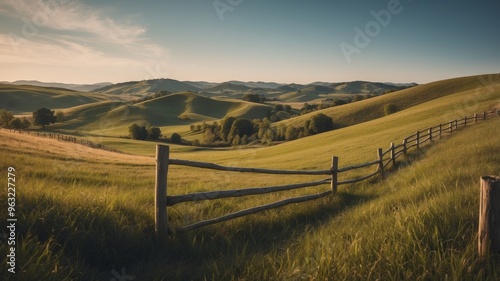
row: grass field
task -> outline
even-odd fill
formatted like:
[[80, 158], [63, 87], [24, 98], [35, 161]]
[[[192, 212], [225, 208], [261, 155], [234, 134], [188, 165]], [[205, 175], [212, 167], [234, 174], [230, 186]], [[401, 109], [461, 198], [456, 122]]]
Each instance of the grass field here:
[[[159, 240], [154, 238], [153, 202], [154, 198], [155, 143], [104, 137], [96, 137], [100, 142], [142, 156], [117, 154], [48, 139], [1, 131], [0, 140], [0, 162], [0, 178], [6, 178], [9, 165], [15, 167], [17, 182], [18, 249], [18, 280], [109, 280], [124, 272], [136, 280], [450, 280], [500, 280], [500, 266], [495, 261], [479, 262], [477, 256], [477, 226], [479, 194], [479, 177], [483, 175], [500, 175], [500, 157], [498, 140], [500, 119], [495, 118], [475, 124], [439, 139], [402, 159], [398, 170], [391, 172], [385, 181], [369, 181], [340, 188], [338, 194], [307, 203], [291, 205]], [[171, 158], [204, 161], [233, 166], [293, 169], [328, 169], [332, 155], [339, 156], [341, 166], [375, 160], [377, 147], [386, 147], [419, 130], [476, 112], [486, 111], [497, 106], [500, 95], [498, 86], [481, 85], [471, 86], [472, 80], [456, 88], [454, 93], [444, 94], [391, 115], [326, 133], [274, 146], [254, 149], [199, 149], [191, 147], [172, 146]], [[200, 191], [276, 185], [315, 180], [313, 176], [255, 176], [248, 174], [214, 172], [191, 168], [172, 166], [169, 172], [169, 194], [182, 194]], [[295, 196], [328, 190], [329, 185], [269, 195], [181, 204], [168, 209], [170, 223], [174, 227]], [[6, 276], [6, 267], [0, 267], [0, 276]], [[0, 244], [1, 251], [5, 252], [6, 244]]]
[[99, 94], [84, 93], [60, 88], [49, 88], [33, 86], [0, 84], [0, 109], [7, 109], [17, 114], [29, 113], [30, 114], [42, 105], [52, 109], [61, 109], [106, 100], [107, 98]]

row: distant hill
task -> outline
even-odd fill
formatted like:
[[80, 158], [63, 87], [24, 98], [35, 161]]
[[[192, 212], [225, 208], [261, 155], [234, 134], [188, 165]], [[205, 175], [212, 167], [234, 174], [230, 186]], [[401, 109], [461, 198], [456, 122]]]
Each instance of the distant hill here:
[[228, 116], [253, 119], [267, 117], [271, 110], [271, 106], [230, 99], [220, 99], [203, 97], [191, 92], [180, 92], [133, 104], [122, 102], [103, 101], [70, 108], [63, 111], [68, 121], [63, 123], [52, 125], [53, 128], [84, 131], [100, 134], [107, 133], [114, 135], [126, 135], [128, 126], [133, 123], [144, 124], [148, 123], [157, 126], [171, 126], [188, 125], [203, 122], [209, 122], [218, 120]]
[[43, 87], [47, 87], [62, 88], [76, 91], [85, 92], [90, 92], [96, 89], [107, 86], [112, 85], [112, 83], [106, 82], [91, 84], [70, 84], [51, 82], [42, 82], [34, 80], [19, 80], [12, 82], [3, 82], [1, 83], [16, 85], [27, 85]]
[[[492, 76], [485, 80], [484, 76], [473, 76], [450, 79], [420, 85], [384, 95], [340, 106], [325, 109], [279, 122], [288, 126], [303, 126], [304, 122], [313, 115], [321, 112], [329, 116], [333, 119], [337, 126], [343, 127], [357, 124], [379, 118], [384, 116], [384, 106], [387, 104], [394, 104], [401, 111], [417, 105], [431, 101], [435, 99], [468, 91], [479, 90], [484, 91], [486, 87], [500, 86], [500, 75], [490, 75]], [[332, 86], [340, 92], [345, 91], [371, 91], [375, 89], [385, 89], [386, 83], [372, 83], [359, 81], [348, 83], [339, 83]]]
[[185, 91], [192, 91], [196, 92], [201, 90], [200, 89], [190, 84], [171, 79], [155, 79], [151, 80], [134, 81], [115, 84], [104, 87], [94, 90], [94, 92], [109, 94], [117, 96], [124, 100], [130, 100], [139, 98], [162, 91], [178, 92]]
[[52, 88], [24, 85], [0, 84], [0, 108], [6, 109], [15, 113], [15, 114], [32, 112], [41, 107], [45, 107], [53, 109], [60, 109], [65, 108], [102, 101], [108, 98], [104, 96], [95, 94], [59, 88]]
[[227, 82], [233, 84], [238, 85], [242, 85], [251, 88], [257, 88], [272, 89], [276, 89], [283, 85], [283, 84], [272, 82], [263, 82], [259, 81], [255, 82], [252, 81], [248, 82], [244, 82], [235, 80], [232, 80]]

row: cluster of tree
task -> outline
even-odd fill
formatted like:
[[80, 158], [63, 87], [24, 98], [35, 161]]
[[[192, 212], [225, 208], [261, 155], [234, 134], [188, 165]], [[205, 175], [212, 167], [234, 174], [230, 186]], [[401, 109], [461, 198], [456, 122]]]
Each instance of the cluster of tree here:
[[272, 122], [277, 122], [279, 121], [288, 119], [294, 116], [294, 113], [290, 105], [275, 104], [273, 107], [270, 114], [269, 119]]
[[16, 117], [15, 118], [13, 112], [5, 110], [6, 109], [1, 109], [0, 112], [0, 126], [4, 128], [21, 130], [19, 129], [27, 129], [31, 126], [31, 122], [25, 117], [22, 118]]
[[139, 126], [139, 125], [135, 123], [129, 126], [129, 137], [136, 140], [158, 140], [161, 136], [161, 131], [159, 127], [149, 126], [151, 125], [145, 126]]
[[[32, 113], [33, 125], [41, 126], [44, 130], [46, 126], [58, 122], [62, 122], [65, 115], [61, 112], [56, 113], [52, 110], [43, 107], [38, 109]], [[32, 124], [26, 117], [20, 118], [14, 116], [13, 112], [2, 109], [0, 111], [0, 126], [4, 128], [17, 129], [26, 129], [30, 128]]]
[[234, 145], [232, 146], [244, 145], [256, 142], [264, 144], [271, 144], [277, 141], [288, 141], [320, 133], [332, 130], [334, 129], [333, 119], [324, 114], [320, 113], [313, 116], [305, 122], [304, 126], [299, 127], [287, 126], [283, 124], [276, 126], [272, 126], [271, 122], [268, 118], [251, 120], [242, 118], [228, 117], [224, 118], [220, 123], [215, 122], [211, 124], [204, 123], [198, 126], [190, 126], [194, 132], [202, 132], [202, 140], [193, 141], [193, 145], [224, 146]]
[[321, 103], [317, 104], [313, 104], [305, 103], [303, 107], [300, 110], [300, 115], [302, 115], [319, 110], [342, 105], [363, 100], [363, 99], [367, 99], [373, 97], [370, 95], [355, 95], [353, 97], [339, 98], [334, 99], [332, 98], [328, 98], [324, 99]]
[[263, 95], [256, 94], [246, 93], [248, 94], [244, 94], [244, 96], [242, 98], [243, 100], [256, 103], [263, 103], [267, 100], [266, 97], [262, 96]]

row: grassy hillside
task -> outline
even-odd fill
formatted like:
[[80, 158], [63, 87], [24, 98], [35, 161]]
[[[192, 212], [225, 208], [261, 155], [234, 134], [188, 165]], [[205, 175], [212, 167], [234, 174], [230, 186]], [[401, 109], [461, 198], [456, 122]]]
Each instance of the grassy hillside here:
[[271, 110], [271, 106], [230, 99], [206, 98], [190, 92], [181, 92], [134, 104], [128, 104], [121, 102], [100, 102], [71, 108], [64, 111], [66, 122], [51, 126], [54, 128], [66, 130], [76, 130], [87, 133], [111, 136], [128, 135], [128, 125], [135, 123], [143, 125], [148, 123], [161, 128], [166, 132], [175, 127], [188, 132], [190, 123], [209, 122], [221, 119], [226, 116], [231, 116], [243, 118], [264, 118]]
[[[119, 150], [140, 152], [150, 157], [116, 154], [46, 139], [11, 133], [4, 130], [0, 135], [0, 159], [8, 159], [0, 164], [0, 177], [6, 178], [7, 167], [14, 166], [16, 170], [18, 206], [18, 238], [21, 244], [16, 255], [20, 265], [30, 264], [20, 269], [19, 280], [41, 279], [46, 280], [108, 280], [116, 277], [113, 272], [124, 273], [138, 280], [302, 280], [500, 280], [500, 267], [494, 261], [482, 263], [477, 260], [478, 181], [480, 176], [490, 174], [500, 175], [499, 165], [500, 161], [498, 137], [500, 118], [474, 124], [444, 137], [401, 160], [399, 170], [389, 175], [386, 181], [372, 181], [341, 187], [337, 195], [302, 204], [296, 204], [207, 227], [185, 234], [158, 241], [153, 238], [154, 143], [109, 138]], [[271, 147], [225, 150], [172, 146], [171, 157], [211, 162], [232, 166], [259, 167], [291, 169], [328, 169], [332, 155], [340, 156], [340, 167], [375, 160], [377, 147], [386, 147], [419, 130], [475, 112], [482, 112], [498, 105], [500, 90], [498, 86], [468, 87], [458, 85], [453, 93], [444, 94], [434, 91], [435, 97], [392, 115], [322, 134]], [[286, 184], [318, 179], [318, 177], [274, 176], [216, 172], [184, 167], [172, 166], [169, 170], [168, 194], [183, 194], [200, 191]], [[169, 221], [174, 227], [291, 197], [328, 190], [329, 185], [268, 195], [175, 205], [168, 209]], [[140, 107], [153, 108], [161, 100], [135, 105], [140, 114]], [[115, 109], [116, 119], [124, 112], [119, 104]], [[177, 95], [178, 99], [189, 99], [189, 95]], [[6, 268], [0, 267], [0, 276], [4, 276]], [[5, 244], [0, 244], [0, 251], [5, 252]]]
[[[1, 175], [5, 178], [8, 165], [16, 168], [18, 202], [17, 211], [19, 223], [18, 238], [21, 244], [17, 251], [18, 263], [31, 265], [21, 268], [18, 280], [31, 280], [36, 277], [45, 280], [83, 279], [88, 280], [105, 280], [113, 278], [112, 270], [121, 273], [123, 269], [137, 280], [186, 279], [215, 279], [288, 280], [293, 279], [378, 280], [465, 279], [492, 280], [500, 278], [500, 270], [492, 264], [480, 264], [476, 258], [478, 197], [478, 177], [484, 174], [499, 174], [500, 155], [491, 152], [500, 149], [495, 137], [499, 132], [499, 118], [471, 126], [439, 141], [436, 145], [409, 156], [410, 166], [403, 165], [400, 170], [386, 181], [340, 188], [339, 195], [308, 203], [293, 205], [209, 227], [161, 241], [153, 240], [153, 206], [154, 158], [114, 154], [47, 139], [26, 136], [3, 131], [0, 135], [0, 156], [8, 161], [1, 164]], [[252, 178], [248, 175], [220, 173], [173, 166], [169, 174], [169, 194], [175, 194], [219, 188], [232, 188], [297, 182], [299, 178], [268, 176]], [[199, 219], [217, 216], [231, 211], [274, 201], [286, 196], [295, 196], [329, 188], [325, 186], [286, 194], [187, 204], [169, 209], [169, 219], [173, 225], [185, 224]], [[235, 151], [232, 155], [222, 152], [190, 153], [199, 160], [209, 160], [214, 155], [220, 163], [244, 166], [253, 165], [292, 168], [313, 166], [324, 167], [323, 157], [309, 157], [310, 149], [299, 153], [287, 155]], [[348, 156], [366, 160], [372, 140], [356, 141], [360, 152], [351, 151]], [[330, 143], [332, 149], [347, 152], [349, 140]], [[1, 267], [0, 274], [5, 277], [5, 267]], [[174, 152], [173, 158], [182, 155]]]
[[107, 100], [106, 96], [95, 94], [80, 92], [59, 88], [50, 88], [34, 86], [18, 85], [0, 84], [0, 108], [6, 109], [15, 113], [15, 114], [26, 113], [30, 113], [41, 107], [46, 107], [52, 109], [60, 109]]
[[[358, 102], [322, 110], [321, 112], [331, 117], [336, 125], [342, 127], [360, 123], [375, 119], [384, 116], [384, 106], [387, 104], [395, 104], [399, 110], [404, 110], [416, 105], [430, 101], [442, 97], [461, 92], [467, 92], [469, 96], [464, 102], [474, 103], [483, 98], [483, 93], [493, 90], [497, 91], [500, 84], [500, 74], [490, 74], [492, 75], [473, 76], [444, 80], [417, 86], [407, 89], [362, 101]], [[281, 122], [289, 126], [303, 126], [304, 122], [318, 112], [315, 112]]]

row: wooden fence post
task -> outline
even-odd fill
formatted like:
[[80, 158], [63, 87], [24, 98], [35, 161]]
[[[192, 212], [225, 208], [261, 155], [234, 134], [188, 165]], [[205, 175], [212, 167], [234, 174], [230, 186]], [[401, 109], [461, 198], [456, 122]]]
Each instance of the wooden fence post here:
[[380, 175], [381, 179], [383, 179], [385, 178], [384, 171], [383, 153], [383, 152], [382, 148], [378, 148], [377, 152], [379, 160], [378, 170], [379, 170]]
[[500, 177], [490, 176], [482, 176], [481, 180], [479, 222], [478, 245], [478, 251], [479, 257], [484, 258], [489, 254], [497, 255], [500, 254]]
[[419, 148], [420, 144], [420, 131], [417, 131], [416, 134], [416, 145], [417, 149]]
[[464, 119], [464, 127], [468, 126], [467, 125], [467, 116], [465, 116]]
[[331, 184], [332, 194], [336, 194], [337, 193], [338, 185], [338, 157], [334, 156], [332, 158], [332, 165], [331, 169], [332, 177]]
[[391, 142], [391, 147], [390, 145], [391, 153], [391, 158], [393, 167], [395, 167], [396, 163], [395, 152], [395, 147], [393, 142]]
[[406, 155], [407, 153], [407, 141], [406, 137], [403, 141], [403, 154]]
[[455, 130], [458, 130], [458, 121], [459, 120], [455, 119]]
[[433, 134], [432, 126], [431, 129], [430, 127], [428, 131], [429, 135], [429, 141], [432, 142], [432, 137], [433, 139], [432, 132]]
[[442, 124], [439, 124], [439, 136], [441, 139], [442, 133]]
[[483, 112], [483, 120], [486, 120], [486, 112]]
[[451, 133], [453, 130], [453, 121], [450, 121], [449, 124], [449, 132]]
[[156, 152], [156, 166], [155, 199], [155, 231], [157, 236], [160, 237], [164, 236], [168, 233], [167, 208], [166, 204], [167, 188], [167, 177], [169, 161], [169, 146], [157, 145]]
[[474, 122], [476, 123], [478, 119], [478, 115], [476, 112], [474, 115]]

